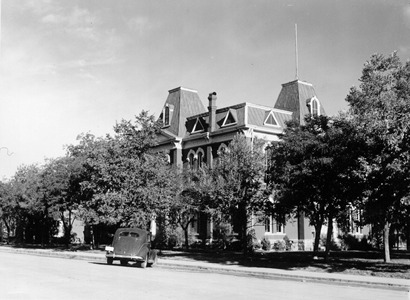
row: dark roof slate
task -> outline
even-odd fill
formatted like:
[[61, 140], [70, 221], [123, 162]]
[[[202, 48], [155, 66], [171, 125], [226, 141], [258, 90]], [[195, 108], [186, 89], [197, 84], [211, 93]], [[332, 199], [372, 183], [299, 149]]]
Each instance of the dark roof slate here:
[[177, 88], [169, 91], [169, 94], [164, 106], [168, 104], [173, 106], [172, 118], [170, 124], [169, 128], [166, 128], [168, 132], [178, 137], [183, 137], [186, 133], [186, 128], [185, 123], [188, 117], [206, 112], [207, 111], [205, 107], [199, 97], [197, 91], [192, 90], [181, 87]]
[[[302, 124], [304, 123], [304, 116], [309, 113], [307, 105], [306, 106], [307, 101], [314, 97], [317, 98], [315, 90], [312, 84], [298, 80], [296, 80], [283, 84], [282, 83], [282, 88], [274, 107], [278, 109], [288, 110], [293, 112], [293, 118], [298, 121]], [[319, 100], [320, 106], [320, 114], [325, 116], [325, 112], [323, 106]]]

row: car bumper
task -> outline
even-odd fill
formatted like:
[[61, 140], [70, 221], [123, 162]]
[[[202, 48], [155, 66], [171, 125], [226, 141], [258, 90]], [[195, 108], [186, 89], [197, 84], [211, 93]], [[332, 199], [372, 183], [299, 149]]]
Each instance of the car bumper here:
[[114, 253], [107, 253], [106, 256], [106, 258], [119, 259], [119, 260], [123, 259], [135, 261], [144, 261], [145, 259], [143, 257], [139, 256], [120, 255]]

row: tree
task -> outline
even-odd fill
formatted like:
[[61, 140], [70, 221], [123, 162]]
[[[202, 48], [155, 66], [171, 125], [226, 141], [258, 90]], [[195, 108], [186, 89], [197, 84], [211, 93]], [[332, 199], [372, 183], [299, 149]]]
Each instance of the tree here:
[[[0, 182], [0, 216], [1, 220], [6, 227], [7, 235], [7, 243], [11, 242], [10, 241], [11, 233], [14, 228], [15, 230], [16, 222], [16, 210], [17, 204], [13, 195], [13, 189], [10, 181], [7, 182]], [[0, 241], [3, 237], [3, 231], [0, 234]]]
[[170, 167], [166, 157], [163, 153], [155, 153], [150, 150], [156, 143], [156, 134], [159, 129], [159, 124], [155, 121], [154, 117], [143, 111], [133, 122], [123, 120], [114, 127], [114, 136], [108, 135], [104, 138], [96, 138], [89, 134], [81, 136], [79, 145], [69, 147], [70, 156], [81, 158], [84, 168], [83, 179], [81, 183], [83, 196], [86, 200], [82, 205], [82, 216], [88, 224], [102, 224], [124, 226], [137, 226], [147, 228], [156, 214], [164, 209], [163, 204], [168, 202], [172, 195], [171, 188]]
[[312, 117], [308, 115], [305, 118], [305, 125], [300, 125], [295, 122], [288, 123], [281, 141], [273, 144], [269, 149], [270, 156], [268, 172], [268, 183], [273, 195], [273, 212], [283, 219], [287, 215], [299, 216], [302, 212], [309, 219], [310, 223], [315, 229], [314, 252], [318, 251], [321, 229], [323, 225], [327, 223], [328, 227], [326, 246], [326, 257], [330, 249], [333, 225], [333, 220], [361, 195], [360, 182], [357, 175], [358, 159], [360, 151], [361, 139], [352, 123], [344, 117], [332, 118], [325, 116]]
[[259, 212], [265, 209], [267, 198], [264, 194], [264, 182], [266, 166], [265, 163], [264, 142], [255, 138], [252, 140], [238, 133], [230, 143], [225, 151], [221, 151], [212, 171], [214, 176], [213, 203], [214, 207], [228, 220], [236, 219], [239, 226], [239, 233], [242, 243], [244, 253], [248, 252], [248, 230], [251, 224], [250, 220], [253, 212]]
[[403, 219], [403, 213], [408, 205], [408, 201], [410, 182], [410, 73], [410, 61], [402, 64], [396, 52], [387, 57], [375, 53], [365, 64], [360, 79], [360, 85], [351, 89], [346, 99], [350, 106], [350, 112], [354, 118], [357, 128], [365, 134], [368, 152], [362, 157], [363, 174], [367, 184], [367, 191], [365, 201], [365, 217], [368, 223], [383, 226], [384, 242], [384, 262], [390, 262], [389, 237], [390, 227], [397, 217]]
[[37, 243], [46, 244], [50, 242], [50, 238], [57, 232], [57, 224], [50, 213], [50, 205], [47, 197], [42, 188], [41, 174], [42, 168], [36, 165], [29, 165], [25, 166], [20, 166], [11, 181], [11, 183], [13, 190], [13, 196], [16, 204], [15, 209], [17, 223], [16, 226], [16, 233], [18, 241], [29, 243]]
[[176, 179], [173, 184], [177, 189], [175, 196], [168, 204], [167, 215], [170, 222], [181, 227], [184, 232], [185, 242], [185, 248], [189, 249], [189, 229], [195, 219], [199, 217], [201, 214], [210, 215], [210, 209], [209, 205], [210, 201], [212, 185], [211, 178], [209, 174], [209, 170], [205, 166], [197, 170], [188, 168], [181, 170], [174, 169], [173, 177]]
[[79, 207], [82, 201], [81, 188], [80, 184], [82, 168], [81, 162], [78, 158], [66, 156], [60, 158], [49, 160], [45, 165], [40, 174], [41, 182], [41, 191], [47, 200], [49, 208], [49, 214], [55, 219], [60, 220], [64, 230], [64, 239], [67, 246], [71, 241], [71, 233], [74, 221], [77, 217]]

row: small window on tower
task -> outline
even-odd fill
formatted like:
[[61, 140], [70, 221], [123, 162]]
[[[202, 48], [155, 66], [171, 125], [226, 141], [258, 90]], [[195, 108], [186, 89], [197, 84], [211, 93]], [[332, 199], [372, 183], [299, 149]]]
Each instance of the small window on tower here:
[[169, 126], [170, 122], [170, 110], [169, 106], [167, 106], [165, 107], [164, 122], [164, 126]]
[[310, 113], [312, 117], [316, 117], [320, 115], [320, 108], [318, 99], [315, 97], [312, 97], [308, 106], [310, 110]]

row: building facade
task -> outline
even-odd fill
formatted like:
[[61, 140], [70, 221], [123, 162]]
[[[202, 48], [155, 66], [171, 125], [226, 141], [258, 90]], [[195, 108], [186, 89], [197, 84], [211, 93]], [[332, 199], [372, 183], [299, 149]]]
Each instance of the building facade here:
[[[215, 92], [209, 94], [207, 108], [202, 102], [196, 90], [180, 87], [170, 90], [160, 115], [163, 125], [156, 150], [168, 152], [170, 162], [182, 168], [190, 166], [196, 168], [206, 164], [211, 167], [218, 156], [218, 152], [227, 146], [236, 134], [240, 133], [250, 139], [256, 138], [264, 140], [267, 144], [279, 141], [286, 125], [285, 122], [293, 119], [303, 125], [305, 114], [324, 115], [325, 111], [317, 96], [312, 84], [299, 80], [295, 80], [284, 84], [276, 101], [272, 106], [266, 106], [245, 102], [226, 107], [218, 107], [219, 101]], [[281, 224], [268, 215], [262, 223], [251, 221], [258, 240], [267, 239], [273, 245], [278, 241], [283, 241], [285, 236], [290, 240], [293, 250], [313, 250], [314, 229], [304, 216], [289, 220], [286, 224]], [[199, 239], [212, 239], [212, 224], [207, 218], [199, 217], [191, 228], [198, 233]]]

